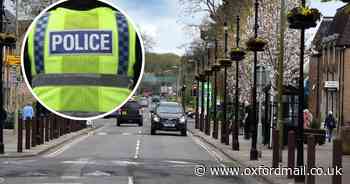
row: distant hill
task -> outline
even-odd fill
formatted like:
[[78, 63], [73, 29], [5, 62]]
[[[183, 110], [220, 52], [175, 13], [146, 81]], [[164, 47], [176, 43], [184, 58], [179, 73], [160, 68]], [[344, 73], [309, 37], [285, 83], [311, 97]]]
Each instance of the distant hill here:
[[180, 62], [181, 57], [175, 54], [171, 53], [160, 54], [156, 53], [146, 53], [146, 55], [145, 62], [146, 60], [145, 71], [147, 73], [152, 73], [156, 75], [162, 74], [164, 71], [174, 69], [171, 67], [175, 66], [177, 66], [181, 63]]

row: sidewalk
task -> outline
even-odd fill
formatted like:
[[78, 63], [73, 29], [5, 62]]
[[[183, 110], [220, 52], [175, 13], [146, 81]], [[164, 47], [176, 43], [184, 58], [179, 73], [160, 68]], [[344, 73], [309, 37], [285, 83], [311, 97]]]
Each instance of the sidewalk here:
[[62, 136], [56, 139], [51, 140], [48, 142], [43, 143], [45, 144], [34, 146], [36, 147], [32, 147], [29, 150], [25, 149], [25, 140], [24, 142], [25, 136], [25, 131], [23, 131], [23, 152], [18, 154], [17, 149], [17, 134], [15, 134], [13, 130], [10, 130], [4, 129], [4, 138], [5, 150], [5, 154], [0, 154], [0, 158], [13, 158], [30, 157], [39, 155], [49, 151], [63, 144], [80, 136], [84, 134], [86, 134], [102, 126], [97, 126], [93, 128], [86, 128], [79, 131], [70, 133]]
[[[265, 147], [261, 148], [262, 152], [262, 157], [257, 161], [250, 161], [250, 154], [251, 140], [247, 140], [243, 139], [243, 136], [239, 136], [240, 151], [233, 151], [231, 143], [228, 145], [221, 144], [220, 140], [220, 130], [219, 132], [219, 139], [215, 139], [194, 128], [194, 123], [188, 123], [188, 130], [195, 136], [197, 136], [207, 143], [213, 146], [222, 152], [228, 157], [239, 164], [242, 167], [256, 167], [260, 165], [263, 165], [267, 167], [272, 167], [272, 150]], [[327, 143], [321, 146], [316, 145], [316, 166], [326, 168], [331, 167], [332, 159], [332, 143]], [[294, 183], [294, 179], [287, 179], [287, 176], [272, 176], [260, 176], [269, 183], [276, 184], [285, 184]], [[343, 156], [343, 170], [342, 183], [348, 183], [345, 181], [350, 181], [350, 156]], [[316, 176], [316, 184], [331, 184], [331, 176]], [[283, 152], [283, 162], [281, 163], [283, 167], [287, 167], [287, 148]], [[306, 160], [306, 146], [305, 149], [304, 159]], [[230, 136], [230, 141], [232, 140]]]

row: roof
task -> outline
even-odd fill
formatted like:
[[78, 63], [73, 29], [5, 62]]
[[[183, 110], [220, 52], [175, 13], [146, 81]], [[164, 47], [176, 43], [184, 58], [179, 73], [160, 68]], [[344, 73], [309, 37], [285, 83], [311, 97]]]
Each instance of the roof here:
[[330, 35], [339, 34], [339, 37], [337, 38], [336, 45], [339, 46], [350, 46], [350, 4], [346, 4], [346, 5], [338, 9], [333, 21], [332, 22], [328, 30], [328, 36]]
[[333, 17], [323, 17], [318, 29], [315, 35], [313, 40], [312, 41], [312, 45], [314, 45], [316, 50], [320, 50], [321, 49], [321, 45], [322, 39], [323, 38], [326, 36], [327, 36], [329, 28], [332, 23], [333, 19]]

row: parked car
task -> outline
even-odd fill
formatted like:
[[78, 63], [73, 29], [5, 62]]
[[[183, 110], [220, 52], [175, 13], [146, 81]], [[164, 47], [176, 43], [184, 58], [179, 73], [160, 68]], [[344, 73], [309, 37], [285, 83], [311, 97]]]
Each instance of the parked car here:
[[184, 111], [182, 107], [179, 103], [173, 102], [160, 102], [156, 107], [154, 111], [152, 111], [151, 120], [151, 135], [155, 135], [157, 130], [172, 131], [180, 131], [182, 136], [186, 136], [187, 134], [187, 119]]
[[129, 101], [122, 107], [118, 110], [119, 112], [117, 116], [117, 121], [116, 125], [119, 126], [122, 124], [138, 124], [138, 126], [143, 126], [143, 118], [141, 110], [142, 108], [140, 104], [136, 101], [134, 100], [130, 100], [132, 101]]

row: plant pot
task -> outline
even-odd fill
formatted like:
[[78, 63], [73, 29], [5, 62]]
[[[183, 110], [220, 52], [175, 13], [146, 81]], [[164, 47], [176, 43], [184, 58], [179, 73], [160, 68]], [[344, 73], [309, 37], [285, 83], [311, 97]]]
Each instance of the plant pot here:
[[238, 48], [234, 48], [236, 49], [233, 49], [230, 53], [231, 60], [236, 61], [240, 61], [244, 59], [246, 54], [244, 51]]
[[350, 126], [345, 126], [341, 127], [341, 136], [342, 142], [343, 154], [346, 155], [350, 155]]
[[223, 67], [230, 67], [232, 65], [232, 61], [229, 59], [220, 59], [219, 62], [222, 68]]
[[326, 135], [326, 130], [322, 129], [316, 129], [306, 128], [308, 129], [304, 129], [304, 143], [307, 144], [307, 139], [309, 135], [314, 135], [315, 137], [316, 143], [320, 144], [318, 145], [323, 145], [325, 143]]
[[292, 29], [307, 29], [313, 27], [314, 27], [317, 25], [317, 21], [320, 20], [321, 13], [316, 9], [312, 8], [311, 9], [307, 7], [296, 7], [289, 11], [287, 18], [288, 18], [289, 26]]
[[251, 38], [246, 42], [247, 50], [248, 50], [256, 52], [263, 51], [264, 51], [266, 44], [267, 46], [267, 41], [264, 40], [260, 38]]

